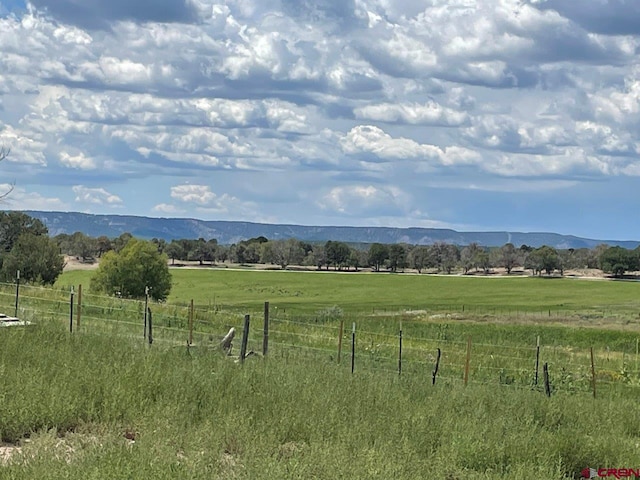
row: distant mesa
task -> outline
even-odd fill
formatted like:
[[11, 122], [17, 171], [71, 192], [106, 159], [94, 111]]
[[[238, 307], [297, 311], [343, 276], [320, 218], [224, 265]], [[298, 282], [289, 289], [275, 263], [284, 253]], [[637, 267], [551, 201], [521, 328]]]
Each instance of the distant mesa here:
[[271, 239], [295, 238], [306, 242], [324, 242], [330, 240], [352, 243], [403, 243], [429, 245], [438, 242], [460, 245], [466, 245], [475, 242], [483, 246], [501, 246], [510, 241], [517, 247], [524, 245], [535, 247], [546, 245], [561, 249], [576, 248], [593, 248], [601, 243], [632, 249], [640, 245], [640, 241], [600, 240], [553, 233], [531, 232], [459, 232], [451, 229], [415, 228], [322, 226], [285, 225], [232, 221], [210, 221], [180, 218], [156, 218], [120, 215], [97, 215], [73, 212], [24, 211], [29, 215], [39, 219], [48, 227], [51, 237], [63, 233], [70, 234], [79, 231], [93, 237], [104, 236], [116, 238], [126, 231], [139, 238], [149, 239], [154, 238], [168, 240], [179, 239], [216, 238], [220, 244], [232, 244], [244, 240], [261, 236]]

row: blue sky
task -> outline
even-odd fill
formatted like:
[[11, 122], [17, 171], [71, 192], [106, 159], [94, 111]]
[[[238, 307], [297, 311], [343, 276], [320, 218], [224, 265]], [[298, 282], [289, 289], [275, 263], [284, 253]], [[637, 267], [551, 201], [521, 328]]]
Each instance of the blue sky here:
[[552, 231], [596, 238], [640, 239], [640, 193], [640, 3], [623, 0], [301, 0], [109, 0], [34, 0], [27, 2], [0, 0], [0, 143], [12, 152], [0, 165], [4, 186], [16, 185], [4, 208], [326, 225], [425, 226], [473, 230]]

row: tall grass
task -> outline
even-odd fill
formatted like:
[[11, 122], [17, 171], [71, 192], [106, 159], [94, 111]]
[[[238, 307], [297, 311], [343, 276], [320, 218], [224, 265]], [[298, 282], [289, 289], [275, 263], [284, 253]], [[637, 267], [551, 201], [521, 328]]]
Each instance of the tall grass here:
[[364, 369], [353, 375], [331, 363], [276, 353], [267, 360], [249, 358], [243, 366], [210, 351], [162, 346], [144, 347], [127, 339], [93, 335], [70, 336], [56, 323], [26, 329], [14, 328], [0, 330], [0, 367], [3, 380], [0, 387], [0, 432], [3, 441], [22, 444], [23, 450], [0, 468], [0, 477], [13, 479], [104, 478], [203, 478], [281, 479], [286, 478], [484, 478], [488, 479], [573, 478], [586, 466], [634, 466], [639, 462], [640, 418], [634, 400], [619, 396], [593, 400], [587, 396], [560, 393], [550, 399], [530, 389], [440, 383], [434, 387], [422, 376], [382, 376]]

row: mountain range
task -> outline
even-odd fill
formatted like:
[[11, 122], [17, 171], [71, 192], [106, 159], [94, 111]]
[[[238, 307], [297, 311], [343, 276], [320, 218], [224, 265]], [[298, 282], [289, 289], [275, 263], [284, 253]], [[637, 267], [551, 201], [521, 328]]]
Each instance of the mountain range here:
[[138, 238], [157, 238], [167, 240], [179, 239], [216, 238], [220, 244], [232, 244], [246, 239], [263, 236], [271, 240], [293, 238], [308, 242], [341, 241], [351, 243], [401, 243], [429, 245], [438, 242], [465, 245], [475, 242], [483, 246], [501, 246], [509, 242], [518, 247], [524, 244], [534, 247], [547, 245], [562, 249], [573, 248], [592, 248], [602, 243], [633, 249], [640, 245], [640, 241], [598, 240], [554, 233], [493, 231], [495, 232], [461, 232], [449, 229], [422, 228], [364, 227], [332, 226], [312, 226], [258, 223], [235, 221], [209, 221], [181, 218], [155, 218], [125, 215], [104, 215], [68, 212], [24, 211], [29, 215], [39, 219], [48, 227], [50, 235], [69, 234], [79, 231], [93, 237], [104, 235], [113, 238], [127, 232]]

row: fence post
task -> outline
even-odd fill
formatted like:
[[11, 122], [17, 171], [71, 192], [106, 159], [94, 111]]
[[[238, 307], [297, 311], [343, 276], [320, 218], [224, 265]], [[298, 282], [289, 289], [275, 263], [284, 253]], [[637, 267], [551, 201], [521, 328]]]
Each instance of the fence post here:
[[77, 307], [77, 317], [76, 321], [77, 329], [81, 328], [80, 327], [82, 308], [82, 284], [79, 284], [78, 290]]
[[191, 345], [193, 344], [193, 334], [194, 312], [194, 302], [192, 298], [190, 302], [189, 317], [189, 340], [188, 344]]
[[149, 287], [145, 285], [145, 292], [144, 313], [144, 328], [143, 337], [146, 338], [147, 336], [147, 319], [148, 317], [147, 313], [149, 310], [148, 305]]
[[244, 318], [244, 324], [242, 341], [241, 345], [240, 358], [241, 363], [244, 363], [247, 348], [248, 338], [250, 323], [250, 315], [246, 314]]
[[465, 365], [464, 378], [464, 383], [465, 387], [468, 383], [469, 371], [470, 366], [471, 350], [471, 338], [469, 335], [467, 343], [467, 349]]
[[19, 296], [20, 278], [20, 270], [17, 270], [16, 285], [15, 306], [15, 313], [14, 317], [18, 317]]
[[439, 365], [441, 356], [441, 349], [437, 347], [437, 356], [435, 365], [434, 369], [432, 373], [432, 385], [435, 385], [436, 381], [436, 377], [439, 369]]
[[551, 391], [549, 377], [548, 368], [548, 364], [545, 362], [543, 366], [543, 375], [546, 395], [549, 397], [551, 396]]
[[538, 334], [537, 338], [536, 347], [536, 355], [535, 370], [534, 385], [538, 386], [539, 370], [540, 346], [540, 337]]
[[352, 333], [351, 364], [351, 371], [352, 375], [354, 373], [355, 363], [355, 356], [356, 334], [356, 324], [357, 323], [353, 322], [352, 329]]
[[69, 326], [70, 332], [71, 334], [73, 331], [73, 316], [74, 296], [74, 288], [75, 287], [71, 286], [70, 299], [70, 322]]
[[398, 367], [398, 374], [401, 375], [402, 371], [402, 344], [403, 338], [402, 323], [400, 320], [399, 337], [399, 346]]
[[148, 306], [147, 308], [148, 316], [148, 342], [150, 346], [153, 342], [152, 327], [153, 322], [152, 321], [152, 314], [151, 310]]
[[596, 380], [595, 369], [594, 360], [593, 347], [590, 348], [591, 369], [592, 377], [592, 381], [593, 397], [595, 400], [596, 396]]
[[339, 331], [338, 348], [338, 350], [337, 363], [340, 364], [341, 358], [341, 354], [343, 338], [344, 330], [344, 319], [341, 319]]
[[264, 305], [264, 318], [263, 341], [263, 357], [267, 357], [268, 347], [269, 325], [269, 302], [265, 300]]

